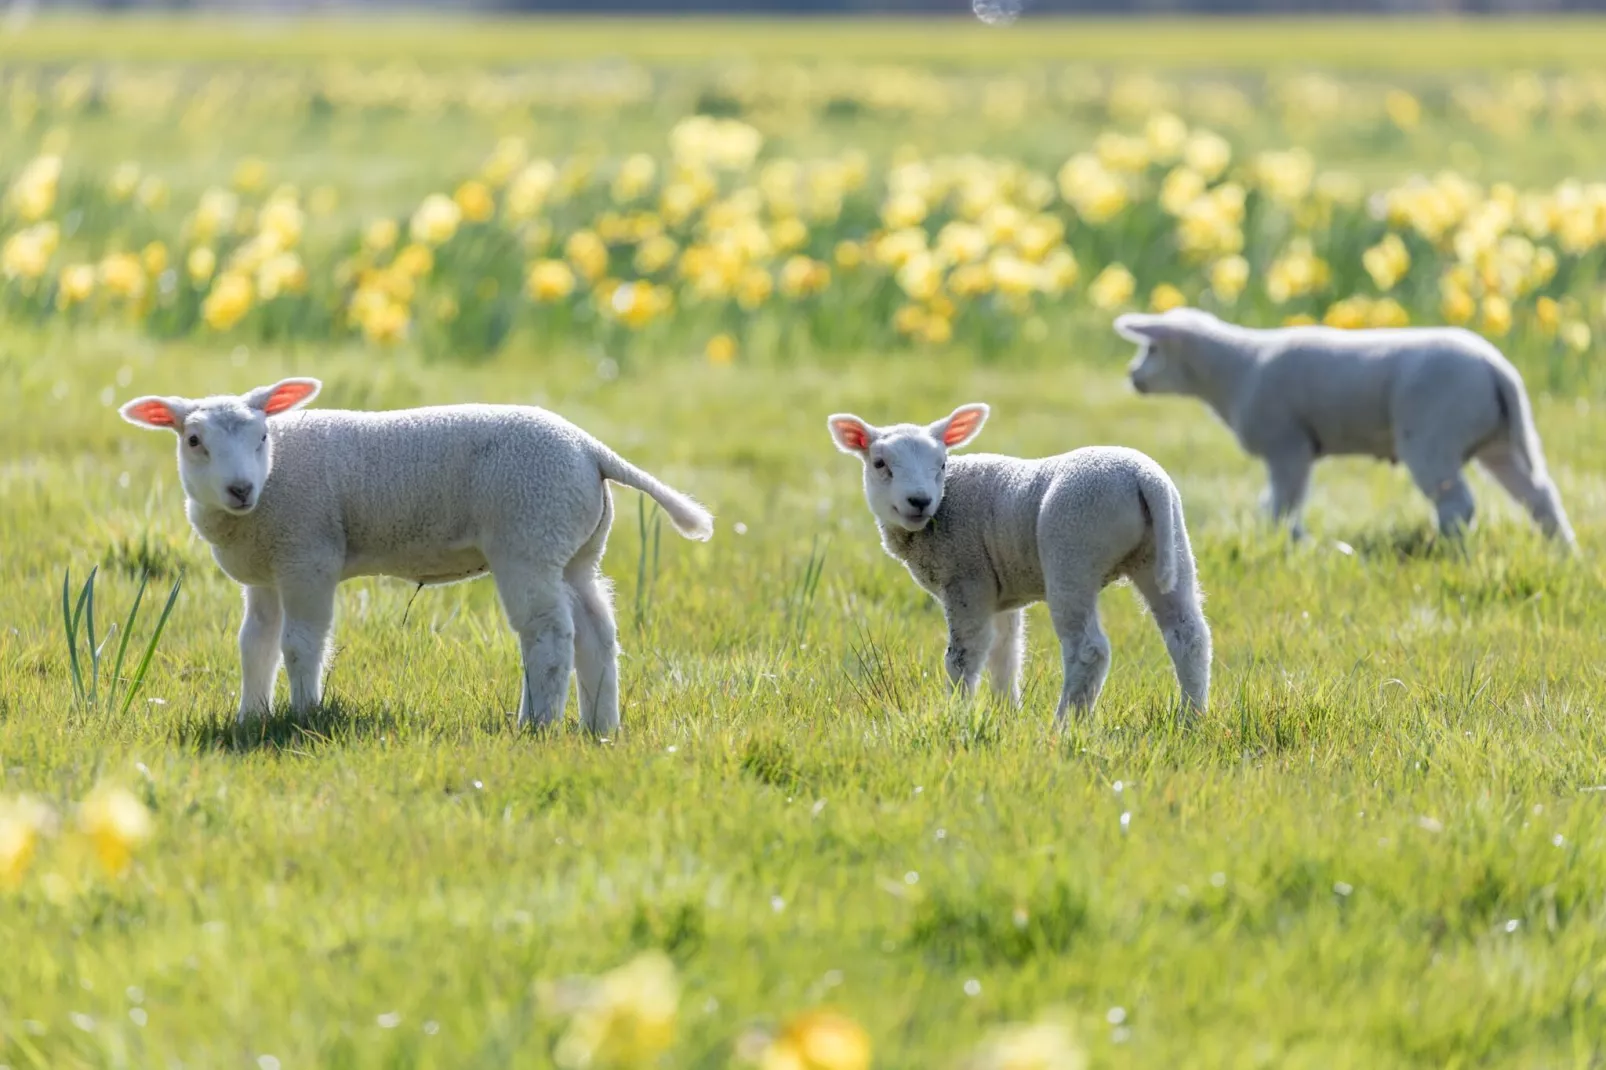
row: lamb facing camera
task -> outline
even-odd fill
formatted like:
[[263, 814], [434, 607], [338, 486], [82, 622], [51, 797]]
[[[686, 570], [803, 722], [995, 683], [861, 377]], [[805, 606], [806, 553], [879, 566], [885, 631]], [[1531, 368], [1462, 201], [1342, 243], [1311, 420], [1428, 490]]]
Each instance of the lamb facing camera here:
[[616, 630], [609, 586], [599, 569], [614, 513], [607, 480], [638, 488], [659, 503], [686, 538], [709, 539], [714, 521], [704, 508], [627, 462], [586, 432], [548, 411], [521, 406], [461, 405], [382, 412], [300, 410], [321, 388], [315, 379], [290, 379], [237, 396], [140, 398], [123, 405], [121, 415], [136, 426], [175, 432], [188, 517], [226, 574], [244, 587], [245, 617], [239, 636], [242, 671], [240, 719], [268, 713], [281, 656], [289, 675], [291, 707], [300, 713], [320, 704], [337, 584], [366, 574], [397, 577], [422, 585], [447, 584], [491, 573], [522, 649], [524, 675], [519, 711], [521, 725], [545, 726], [562, 716], [572, 670], [578, 669], [581, 722], [594, 733], [610, 733], [619, 725]]
[[1187, 708], [1202, 712], [1208, 701], [1211, 646], [1179, 495], [1163, 468], [1142, 453], [1121, 447], [1090, 447], [1035, 461], [992, 455], [948, 456], [977, 437], [989, 409], [973, 403], [932, 424], [877, 427], [851, 414], [832, 415], [827, 422], [836, 447], [862, 461], [865, 495], [889, 555], [903, 562], [916, 582], [942, 603], [950, 632], [945, 665], [951, 682], [967, 696], [974, 694], [985, 663], [994, 691], [1019, 706], [1026, 605], [1046, 600], [1061, 647], [1065, 674], [1055, 724], [1064, 724], [1068, 710], [1089, 711], [1101, 691], [1110, 665], [1110, 645], [1099, 623], [1097, 603], [1101, 589], [1120, 577], [1129, 577], [1150, 608], [1170, 654]]
[[1275, 519], [1288, 524], [1296, 538], [1304, 533], [1300, 519], [1314, 462], [1325, 455], [1364, 455], [1404, 464], [1420, 490], [1435, 504], [1440, 532], [1458, 537], [1473, 520], [1475, 505], [1461, 470], [1473, 458], [1524, 508], [1546, 535], [1570, 548], [1576, 540], [1549, 475], [1521, 376], [1492, 343], [1460, 328], [1396, 328], [1348, 330], [1309, 326], [1265, 330], [1239, 327], [1196, 309], [1175, 309], [1160, 315], [1130, 314], [1116, 318], [1115, 331], [1141, 347], [1129, 370], [1132, 385], [1141, 393], [1185, 395], [1202, 399], [1233, 432], [1246, 451], [1264, 460], [1270, 473], [1269, 506]]

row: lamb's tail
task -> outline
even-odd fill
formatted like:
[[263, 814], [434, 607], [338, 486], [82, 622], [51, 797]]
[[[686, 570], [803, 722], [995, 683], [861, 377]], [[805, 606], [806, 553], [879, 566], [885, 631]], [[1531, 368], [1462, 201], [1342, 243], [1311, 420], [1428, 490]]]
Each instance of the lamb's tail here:
[[1546, 467], [1528, 396], [1519, 372], [1505, 360], [1493, 364], [1497, 394], [1506, 418], [1507, 432], [1517, 460], [1533, 480], [1542, 481], [1547, 477]]
[[606, 448], [599, 448], [597, 457], [598, 465], [603, 477], [617, 483], [637, 489], [654, 499], [666, 512], [675, 528], [685, 537], [702, 541], [710, 539], [713, 533], [714, 516], [691, 498], [673, 489], [642, 469], [638, 468]]
[[1169, 593], [1177, 587], [1179, 567], [1179, 541], [1186, 537], [1180, 498], [1173, 484], [1161, 471], [1145, 466], [1139, 472], [1138, 482], [1140, 494], [1151, 518], [1153, 530], [1155, 560], [1154, 573], [1157, 586], [1162, 593]]

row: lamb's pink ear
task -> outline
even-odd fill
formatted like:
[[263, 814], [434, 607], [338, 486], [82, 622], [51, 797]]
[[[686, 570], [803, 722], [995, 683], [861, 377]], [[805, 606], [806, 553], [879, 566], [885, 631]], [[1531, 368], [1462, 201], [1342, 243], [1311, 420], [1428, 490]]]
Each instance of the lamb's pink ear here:
[[245, 395], [246, 403], [270, 416], [289, 411], [304, 405], [313, 399], [321, 389], [321, 381], [310, 378], [293, 378], [283, 380], [271, 386], [258, 388]]
[[990, 410], [986, 404], [973, 403], [958, 407], [949, 417], [932, 425], [932, 431], [945, 447], [952, 449], [966, 445], [976, 437], [988, 416]]
[[879, 433], [875, 427], [852, 414], [836, 414], [828, 417], [828, 426], [832, 437], [838, 449], [843, 452], [858, 455], [866, 453]]
[[149, 429], [178, 431], [182, 428], [188, 409], [182, 399], [147, 396], [129, 401], [119, 408], [119, 412], [123, 419], [132, 424]]

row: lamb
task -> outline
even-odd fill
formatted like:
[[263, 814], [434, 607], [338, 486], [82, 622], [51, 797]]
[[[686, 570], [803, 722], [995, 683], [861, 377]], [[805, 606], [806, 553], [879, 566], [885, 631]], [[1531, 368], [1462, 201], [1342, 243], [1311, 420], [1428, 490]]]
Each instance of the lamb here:
[[985, 404], [967, 404], [927, 427], [908, 423], [878, 428], [849, 413], [829, 416], [829, 430], [838, 449], [862, 460], [865, 495], [889, 555], [903, 562], [916, 582], [942, 603], [950, 634], [945, 663], [950, 681], [968, 697], [976, 692], [984, 660], [995, 692], [1019, 707], [1026, 605], [1046, 599], [1062, 649], [1064, 680], [1054, 723], [1063, 726], [1068, 710], [1090, 711], [1102, 689], [1110, 662], [1110, 646], [1097, 618], [1099, 592], [1118, 577], [1129, 577], [1150, 607], [1173, 662], [1186, 707], [1203, 712], [1208, 702], [1211, 643], [1179, 495], [1163, 468], [1144, 454], [1124, 447], [1089, 447], [1036, 461], [984, 454], [949, 458], [948, 453], [974, 440], [990, 411]]
[[522, 650], [523, 680], [518, 716], [520, 726], [548, 726], [562, 717], [572, 669], [578, 667], [581, 724], [596, 734], [609, 734], [618, 727], [617, 636], [609, 586], [599, 569], [614, 514], [607, 480], [640, 489], [660, 504], [682, 535], [703, 541], [711, 537], [713, 518], [703, 507], [627, 462], [590, 435], [549, 411], [519, 406], [457, 405], [382, 412], [299, 410], [319, 393], [319, 381], [296, 377], [234, 397], [139, 397], [120, 408], [123, 418], [141, 427], [175, 432], [188, 518], [225, 573], [244, 587], [245, 614], [239, 637], [242, 674], [240, 720], [269, 712], [281, 654], [289, 676], [291, 708], [299, 714], [320, 705], [337, 584], [365, 574], [398, 577], [420, 585], [448, 584], [491, 573]]
[[1129, 370], [1132, 384], [1141, 393], [1190, 395], [1204, 400], [1249, 452], [1265, 460], [1270, 478], [1268, 504], [1275, 520], [1288, 524], [1295, 539], [1303, 536], [1301, 514], [1313, 462], [1325, 455], [1367, 455], [1405, 464], [1416, 485], [1436, 506], [1439, 531], [1457, 537], [1471, 524], [1476, 507], [1461, 470], [1474, 457], [1531, 515], [1545, 534], [1571, 549], [1576, 540], [1547, 469], [1521, 376], [1495, 346], [1467, 330], [1446, 328], [1346, 330], [1314, 326], [1261, 330], [1237, 327], [1196, 309], [1175, 309], [1160, 315], [1128, 314], [1116, 318], [1115, 331], [1141, 347]]

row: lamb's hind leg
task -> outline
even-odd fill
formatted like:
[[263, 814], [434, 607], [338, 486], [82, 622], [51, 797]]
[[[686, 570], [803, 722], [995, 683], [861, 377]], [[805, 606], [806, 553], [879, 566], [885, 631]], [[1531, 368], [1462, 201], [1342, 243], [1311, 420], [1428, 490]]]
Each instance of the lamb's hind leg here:
[[1056, 726], [1064, 726], [1069, 710], [1075, 709], [1080, 715], [1090, 711], [1102, 690], [1110, 664], [1110, 645], [1099, 622], [1097, 610], [1098, 589], [1050, 590], [1049, 599], [1052, 620], [1061, 645], [1064, 671], [1064, 681], [1055, 719]]
[[1197, 714], [1207, 709], [1211, 672], [1212, 640], [1191, 569], [1185, 569], [1176, 586], [1168, 592], [1161, 592], [1151, 569], [1134, 573], [1131, 578], [1150, 609], [1172, 660], [1185, 708]]
[[987, 667], [993, 692], [1001, 698], [1007, 698], [1015, 708], [1021, 706], [1021, 689], [1020, 680], [1025, 644], [1025, 611], [1018, 609], [997, 614], [993, 617], [994, 637], [988, 654]]
[[509, 623], [520, 639], [523, 673], [518, 721], [521, 727], [543, 728], [561, 720], [575, 656], [575, 628], [570, 587], [565, 581], [560, 567], [518, 558], [492, 561], [492, 569]]
[[1536, 478], [1517, 460], [1509, 443], [1502, 441], [1484, 448], [1477, 455], [1478, 462], [1511, 496], [1529, 512], [1544, 534], [1569, 546], [1575, 543], [1574, 535], [1553, 483], [1546, 477]]
[[1410, 444], [1402, 443], [1399, 448], [1400, 456], [1418, 487], [1435, 505], [1439, 531], [1446, 538], [1459, 538], [1470, 528], [1475, 514], [1475, 502], [1461, 470], [1464, 462], [1461, 456], [1449, 448], [1430, 443]]
[[603, 515], [596, 532], [565, 569], [565, 580], [570, 588], [575, 634], [575, 664], [582, 726], [597, 736], [612, 734], [619, 726], [617, 627], [613, 613], [611, 587], [599, 569], [613, 515], [611, 497], [605, 484], [602, 489], [604, 497]]

